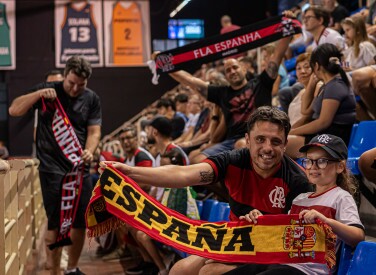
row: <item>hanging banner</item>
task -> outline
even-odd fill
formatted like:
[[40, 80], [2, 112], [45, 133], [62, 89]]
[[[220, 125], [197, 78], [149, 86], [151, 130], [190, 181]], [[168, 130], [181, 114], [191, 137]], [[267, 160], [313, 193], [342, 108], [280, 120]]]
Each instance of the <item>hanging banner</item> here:
[[129, 66], [145, 66], [147, 61], [150, 57], [151, 48], [150, 47], [150, 22], [149, 1], [119, 1], [107, 0], [103, 2], [104, 8], [104, 21], [105, 53], [105, 66], [112, 67], [118, 66], [122, 67]]
[[267, 215], [259, 217], [257, 225], [251, 224], [245, 221], [235, 222], [208, 222], [190, 219], [185, 216], [166, 207], [145, 193], [135, 182], [112, 167], [107, 167], [101, 176], [95, 188], [86, 213], [86, 223], [91, 237], [101, 235], [125, 223], [143, 231], [151, 237], [170, 246], [188, 253], [224, 262], [247, 262], [267, 264], [276, 263], [301, 263], [305, 262], [326, 263], [330, 268], [335, 262], [335, 254], [334, 250], [336, 238], [330, 227], [318, 220], [316, 224], [304, 224], [302, 220], [298, 220], [298, 215]]
[[16, 45], [15, 35], [16, 31], [15, 12], [15, 0], [0, 0], [0, 70], [12, 70], [16, 69], [16, 61], [15, 57], [16, 49], [15, 43]]
[[103, 67], [103, 45], [102, 22], [102, 0], [89, 0], [91, 1], [75, 0], [68, 1], [62, 0], [55, 0], [55, 51], [56, 67], [60, 68], [64, 68], [67, 60], [72, 56], [77, 55], [83, 56], [91, 63], [92, 67]]
[[154, 64], [150, 61], [148, 64], [154, 75], [153, 84], [159, 78], [155, 75], [162, 73], [170, 73], [179, 70], [188, 68], [191, 66], [199, 65], [234, 55], [266, 44], [301, 32], [301, 23], [297, 20], [279, 16], [262, 21], [225, 34], [211, 37], [185, 46], [160, 53], [156, 58]]

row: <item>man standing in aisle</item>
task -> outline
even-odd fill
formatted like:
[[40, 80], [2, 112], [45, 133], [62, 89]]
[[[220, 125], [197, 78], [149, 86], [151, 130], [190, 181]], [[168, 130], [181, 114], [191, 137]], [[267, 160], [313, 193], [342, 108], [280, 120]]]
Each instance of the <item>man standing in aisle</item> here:
[[[31, 109], [38, 109], [37, 148], [37, 156], [40, 161], [39, 172], [45, 209], [48, 220], [48, 229], [47, 234], [49, 241], [48, 245], [53, 245], [57, 238], [67, 232], [72, 242], [68, 250], [69, 257], [67, 269], [64, 274], [84, 274], [77, 266], [84, 242], [86, 225], [84, 215], [91, 195], [92, 185], [89, 175], [89, 164], [93, 159], [93, 154], [99, 142], [101, 133], [101, 107], [98, 95], [86, 86], [92, 72], [90, 63], [82, 57], [74, 56], [67, 61], [62, 82], [42, 83], [38, 85], [25, 95], [16, 98], [12, 103], [9, 109], [10, 116], [22, 116]], [[76, 214], [69, 218], [68, 231], [61, 229], [66, 229], [67, 223], [61, 223], [61, 215], [67, 215], [65, 211], [67, 200], [62, 194], [70, 191], [76, 199], [72, 202], [78, 204]], [[74, 131], [69, 131], [69, 126], [53, 128], [59, 109], [51, 110], [51, 105], [57, 106], [60, 100], [63, 115], [61, 116], [67, 125], [69, 121]], [[53, 267], [50, 274], [60, 274], [60, 265], [61, 248], [52, 249], [53, 257]], [[76, 165], [80, 165], [85, 162], [83, 177], [72, 175]], [[77, 163], [67, 156], [73, 152], [81, 152]], [[77, 171], [74, 175], [81, 175]]]

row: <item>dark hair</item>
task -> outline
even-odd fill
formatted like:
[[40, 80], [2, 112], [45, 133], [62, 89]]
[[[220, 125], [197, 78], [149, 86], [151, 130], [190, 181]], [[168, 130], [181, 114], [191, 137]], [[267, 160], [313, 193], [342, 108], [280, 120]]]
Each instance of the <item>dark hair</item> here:
[[159, 100], [156, 107], [157, 109], [163, 107], [167, 108], [170, 107], [175, 111], [176, 110], [174, 102], [172, 102], [172, 100], [165, 98], [163, 98]]
[[188, 95], [184, 93], [180, 93], [176, 95], [174, 99], [175, 103], [178, 102], [183, 103], [187, 103], [188, 101]]
[[161, 158], [169, 158], [171, 164], [176, 165], [184, 166], [185, 164], [183, 156], [179, 151], [175, 150], [170, 150], [170, 151], [162, 155], [161, 154]]
[[120, 130], [117, 134], [119, 136], [124, 133], [130, 131], [134, 137], [135, 136], [137, 135], [137, 127], [133, 125], [128, 125], [128, 126]]
[[284, 112], [275, 107], [268, 106], [264, 106], [257, 108], [250, 116], [247, 122], [247, 131], [249, 134], [253, 127], [257, 121], [265, 121], [270, 122], [274, 124], [276, 124], [282, 129], [284, 129], [286, 140], [288, 135], [291, 128], [291, 127], [288, 115]]
[[67, 76], [71, 70], [75, 75], [76, 75], [85, 79], [87, 79], [91, 77], [92, 71], [91, 65], [85, 58], [78, 56], [73, 56], [68, 59], [68, 60], [66, 64], [64, 72], [64, 76]]
[[59, 70], [50, 70], [52, 71], [48, 71], [45, 75], [45, 80], [47, 80], [49, 76], [62, 75], [62, 72]]
[[321, 66], [329, 73], [333, 75], [340, 74], [342, 79], [348, 87], [350, 84], [346, 74], [342, 68], [340, 62], [341, 62], [342, 54], [335, 45], [329, 43], [325, 43], [320, 45], [314, 49], [311, 55], [310, 65], [313, 70], [315, 63]]
[[311, 6], [305, 10], [304, 14], [308, 13], [306, 12], [308, 11], [312, 11], [317, 19], [323, 18], [323, 26], [328, 27], [330, 20], [330, 14], [327, 10], [320, 6], [314, 5], [316, 6]]

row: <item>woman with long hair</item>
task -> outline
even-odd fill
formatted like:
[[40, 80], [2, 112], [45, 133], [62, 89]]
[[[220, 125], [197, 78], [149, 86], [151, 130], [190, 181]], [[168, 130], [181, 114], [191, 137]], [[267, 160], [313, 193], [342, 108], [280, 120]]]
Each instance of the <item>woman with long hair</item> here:
[[306, 114], [311, 114], [311, 121], [298, 127], [292, 129], [288, 138], [288, 143], [286, 151], [289, 156], [293, 158], [298, 158], [302, 156], [298, 149], [311, 140], [315, 135], [323, 133], [333, 134], [342, 138], [348, 144], [353, 124], [355, 121], [355, 97], [345, 72], [341, 67], [340, 62], [342, 55], [340, 51], [332, 44], [325, 43], [317, 47], [311, 54], [310, 65], [313, 71], [314, 75], [311, 80], [317, 83], [320, 79], [324, 84], [316, 95], [313, 89], [307, 90], [302, 97], [302, 111], [304, 110]]
[[364, 20], [360, 17], [346, 17], [341, 23], [343, 29], [345, 34], [345, 40], [348, 48], [344, 52], [346, 66], [350, 70], [357, 69], [374, 63], [374, 57], [376, 54], [376, 49], [374, 45], [369, 41]]

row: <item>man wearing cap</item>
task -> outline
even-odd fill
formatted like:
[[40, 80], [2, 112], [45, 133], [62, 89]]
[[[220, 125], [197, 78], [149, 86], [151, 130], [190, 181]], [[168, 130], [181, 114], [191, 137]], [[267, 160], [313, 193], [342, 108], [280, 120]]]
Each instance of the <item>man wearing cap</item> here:
[[[147, 183], [155, 186], [177, 188], [188, 186], [211, 184], [223, 179], [229, 195], [230, 213], [230, 220], [237, 221], [240, 216], [249, 215], [255, 216], [263, 214], [278, 214], [287, 213], [291, 206], [292, 201], [297, 195], [312, 190], [302, 168], [283, 153], [287, 144], [287, 136], [291, 127], [287, 114], [275, 108], [267, 106], [257, 108], [249, 118], [247, 124], [248, 129], [245, 138], [247, 147], [238, 150], [226, 151], [208, 158], [201, 163], [187, 166], [175, 166], [171, 165], [153, 169], [146, 169], [131, 167], [118, 163], [112, 165], [136, 181]], [[206, 259], [196, 256], [191, 256], [175, 264], [170, 274], [198, 274], [205, 265]], [[212, 268], [222, 274], [235, 265], [217, 264]], [[107, 164], [102, 162], [100, 172]]]
[[[171, 136], [173, 129], [171, 122], [169, 119], [163, 116], [157, 116], [150, 122], [146, 129], [147, 134], [148, 142], [155, 145], [157, 153], [156, 160], [156, 167], [160, 166], [161, 155], [165, 155], [167, 153], [171, 151], [176, 151], [183, 156], [184, 164], [187, 165], [189, 164], [189, 160], [187, 156], [183, 150], [177, 145], [171, 142]], [[150, 193], [156, 192], [155, 196], [157, 200], [161, 199], [163, 194], [164, 188], [160, 188], [152, 187]]]

